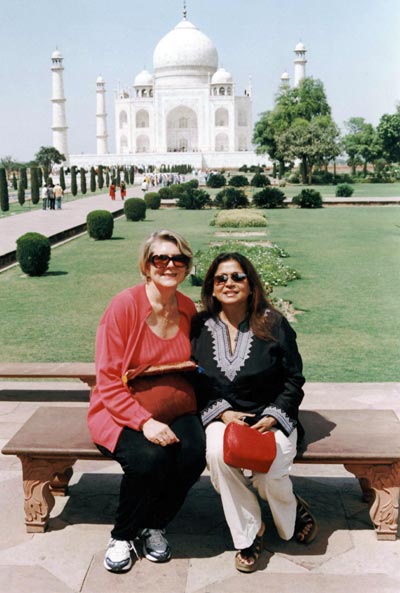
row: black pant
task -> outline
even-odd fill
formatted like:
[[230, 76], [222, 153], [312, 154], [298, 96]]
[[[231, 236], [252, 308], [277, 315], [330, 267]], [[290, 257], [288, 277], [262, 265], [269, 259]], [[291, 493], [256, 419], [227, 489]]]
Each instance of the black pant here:
[[180, 442], [164, 447], [148, 441], [142, 433], [124, 426], [113, 454], [103, 447], [98, 446], [102, 453], [118, 461], [124, 472], [121, 482], [119, 503], [116, 515], [115, 525], [111, 533], [112, 537], [122, 540], [133, 539], [141, 528], [163, 529], [170, 522], [180, 509], [190, 488], [198, 479], [205, 467], [205, 440], [204, 431], [198, 416], [190, 415], [178, 418], [170, 425]]

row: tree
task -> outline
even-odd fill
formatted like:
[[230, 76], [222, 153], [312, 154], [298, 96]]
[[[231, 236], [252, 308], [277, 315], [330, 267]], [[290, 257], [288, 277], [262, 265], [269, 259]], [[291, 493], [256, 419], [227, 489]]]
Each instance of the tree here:
[[18, 188], [18, 183], [16, 177], [15, 172], [13, 172], [12, 179], [12, 185], [14, 190], [17, 190]]
[[106, 170], [106, 187], [108, 188], [110, 184], [110, 175], [108, 167]]
[[103, 166], [101, 165], [99, 165], [98, 170], [98, 185], [99, 189], [102, 189], [104, 185], [104, 179], [103, 170]]
[[90, 172], [90, 189], [91, 193], [94, 193], [96, 190], [96, 175], [94, 167], [91, 167]]
[[59, 179], [60, 185], [65, 192], [66, 186], [65, 177], [64, 168], [62, 167], [60, 168]]
[[20, 169], [20, 180], [22, 180], [24, 189], [26, 190], [28, 187], [27, 174], [25, 166]]
[[30, 167], [30, 176], [31, 194], [31, 198], [32, 204], [37, 204], [39, 201], [40, 194], [39, 189], [38, 170], [36, 167], [32, 167], [31, 169]]
[[[294, 124], [296, 129], [292, 131], [292, 136], [298, 136], [299, 130], [299, 121], [310, 122], [319, 117], [330, 117], [331, 110], [327, 100], [322, 81], [311, 78], [304, 78], [298, 87], [292, 88], [281, 86], [275, 100], [275, 106], [273, 110], [262, 113], [261, 118], [255, 125], [253, 141], [257, 146], [257, 153], [267, 153], [272, 160], [279, 162], [280, 176], [283, 174], [285, 162], [293, 159], [293, 151], [288, 151], [287, 136], [289, 130]], [[308, 175], [307, 168], [304, 174]]]
[[301, 118], [296, 119], [288, 130], [278, 138], [278, 144], [279, 150], [287, 155], [287, 157], [294, 160], [299, 159], [302, 165], [301, 170], [303, 183], [311, 184], [313, 170], [315, 165], [321, 165], [331, 160], [340, 154], [341, 150], [339, 139], [340, 133], [338, 128], [329, 115], [316, 116], [312, 121]]
[[378, 135], [372, 124], [366, 123], [363, 117], [352, 117], [344, 124], [348, 132], [343, 138], [343, 145], [346, 152], [349, 157], [348, 163], [352, 168], [352, 174], [356, 175], [356, 165], [363, 164], [364, 169], [364, 175], [366, 175], [368, 163], [374, 163], [382, 151]]
[[22, 207], [25, 202], [25, 191], [24, 182], [22, 178], [22, 176], [19, 181], [18, 190], [18, 202]]
[[80, 182], [81, 192], [83, 195], [86, 194], [87, 190], [86, 177], [86, 172], [84, 168], [80, 168]]
[[4, 168], [8, 173], [18, 168], [18, 164], [16, 160], [10, 155], [5, 155], [7, 156], [2, 157], [0, 161], [0, 167]]
[[77, 177], [76, 166], [72, 166], [71, 169], [71, 194], [74, 196], [76, 196], [78, 192], [77, 183]]
[[42, 146], [39, 150], [35, 155], [35, 161], [39, 166], [43, 167], [44, 177], [46, 182], [54, 164], [59, 164], [66, 161], [66, 157], [55, 148], [51, 146]]
[[135, 177], [134, 172], [134, 168], [135, 167], [131, 166], [129, 172], [129, 178], [130, 184], [134, 184], [134, 179]]
[[0, 202], [1, 210], [4, 211], [8, 211], [9, 209], [9, 199], [7, 181], [6, 172], [5, 168], [0, 168]]
[[385, 114], [382, 116], [378, 125], [377, 132], [382, 146], [383, 156], [391, 163], [396, 163], [400, 162], [400, 104], [397, 107], [396, 113], [392, 114]]

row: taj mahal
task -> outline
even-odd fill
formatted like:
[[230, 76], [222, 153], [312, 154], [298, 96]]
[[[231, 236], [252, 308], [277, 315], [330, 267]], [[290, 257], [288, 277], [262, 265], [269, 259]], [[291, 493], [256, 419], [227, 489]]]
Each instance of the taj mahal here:
[[[100, 75], [96, 81], [96, 153], [75, 155], [68, 152], [67, 126], [63, 78], [63, 57], [57, 49], [52, 55], [52, 120], [53, 146], [68, 157], [69, 164], [86, 167], [97, 165], [162, 165], [189, 164], [199, 169], [234, 167], [246, 165], [268, 164], [268, 158], [263, 155], [257, 155], [252, 144], [253, 123], [252, 104], [252, 86], [250, 81], [242, 96], [238, 95], [232, 74], [219, 65], [217, 49], [211, 40], [187, 19], [186, 6], [184, 2], [183, 19], [157, 43], [153, 53], [153, 72], [143, 70], [136, 75], [132, 88], [115, 90], [114, 108], [115, 112], [115, 154], [109, 153], [109, 138], [107, 130], [106, 82]], [[300, 42], [295, 49], [294, 85], [298, 85], [301, 79], [305, 77], [306, 49]], [[290, 76], [285, 72], [281, 78], [281, 84], [290, 84]]]

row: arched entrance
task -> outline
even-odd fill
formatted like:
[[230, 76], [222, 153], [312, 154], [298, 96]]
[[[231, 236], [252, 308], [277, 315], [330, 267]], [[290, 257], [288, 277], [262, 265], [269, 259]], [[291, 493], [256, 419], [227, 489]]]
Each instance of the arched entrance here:
[[198, 150], [198, 133], [197, 114], [191, 109], [184, 106], [179, 106], [170, 111], [167, 117], [166, 125], [167, 127], [167, 152], [190, 152]]

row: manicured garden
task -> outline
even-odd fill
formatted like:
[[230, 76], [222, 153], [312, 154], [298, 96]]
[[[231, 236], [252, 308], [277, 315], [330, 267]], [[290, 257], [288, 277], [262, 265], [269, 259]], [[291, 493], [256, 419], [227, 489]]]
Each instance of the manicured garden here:
[[[266, 236], [248, 238], [252, 242], [271, 240], [290, 255], [284, 263], [300, 273], [301, 278], [291, 281], [284, 287], [275, 287], [272, 296], [291, 300], [298, 313], [294, 323], [305, 364], [305, 374], [309, 381], [399, 381], [400, 287], [399, 257], [400, 253], [400, 207], [365, 207], [327, 208], [314, 210], [290, 209], [264, 211], [269, 225], [258, 229]], [[168, 210], [149, 210], [143, 222], [129, 222], [122, 218], [115, 222], [113, 239], [97, 242], [86, 235], [58, 248], [53, 248], [48, 273], [41, 277], [26, 277], [18, 267], [0, 274], [0, 289], [3, 317], [0, 345], [3, 361], [93, 361], [95, 331], [104, 308], [115, 293], [139, 281], [137, 254], [142, 240], [154, 229], [163, 227], [176, 229], [189, 238], [194, 251], [227, 240], [219, 233], [230, 229], [209, 226], [216, 210], [194, 211]], [[186, 280], [181, 289], [195, 300], [199, 298], [200, 288]]]

